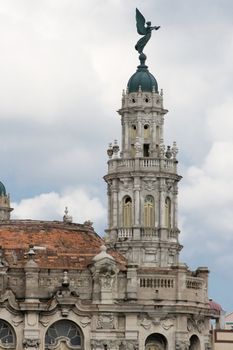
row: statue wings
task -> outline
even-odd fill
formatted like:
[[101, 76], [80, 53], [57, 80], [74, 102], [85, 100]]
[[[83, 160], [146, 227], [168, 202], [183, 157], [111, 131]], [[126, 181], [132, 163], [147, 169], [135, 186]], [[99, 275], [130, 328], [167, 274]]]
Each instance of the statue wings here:
[[145, 22], [146, 22], [144, 17], [138, 9], [136, 7], [136, 22], [137, 30], [138, 34], [142, 35], [146, 35], [146, 31]]

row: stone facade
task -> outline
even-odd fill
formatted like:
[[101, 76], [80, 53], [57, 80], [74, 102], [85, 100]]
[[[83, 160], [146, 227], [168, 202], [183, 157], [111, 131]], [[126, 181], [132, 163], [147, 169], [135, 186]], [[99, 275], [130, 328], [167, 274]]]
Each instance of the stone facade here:
[[[121, 150], [116, 141], [108, 149], [108, 172], [105, 178], [108, 189], [108, 224], [105, 243], [94, 231], [90, 220], [82, 224], [73, 224], [67, 209], [62, 222], [29, 221], [10, 220], [10, 207], [9, 198], [4, 195], [0, 200], [0, 349], [56, 350], [60, 349], [101, 350], [203, 350], [211, 349], [209, 329], [211, 318], [220, 319], [220, 310], [211, 306], [208, 297], [208, 268], [200, 267], [195, 271], [190, 271], [187, 266], [179, 261], [180, 250], [177, 206], [178, 186], [181, 177], [177, 172], [177, 147], [175, 141], [171, 147], [163, 145], [164, 121], [167, 111], [163, 106], [163, 93], [154, 88], [143, 92], [139, 84], [138, 91], [124, 91], [120, 111], [122, 130], [122, 141]], [[143, 61], [139, 67], [141, 77], [151, 77]], [[137, 81], [136, 72], [133, 81]]]

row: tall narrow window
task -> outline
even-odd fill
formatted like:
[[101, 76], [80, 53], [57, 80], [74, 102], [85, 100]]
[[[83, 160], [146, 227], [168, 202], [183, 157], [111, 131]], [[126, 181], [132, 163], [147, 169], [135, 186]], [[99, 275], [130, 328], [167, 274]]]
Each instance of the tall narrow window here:
[[129, 196], [125, 196], [123, 200], [123, 227], [128, 227], [132, 226], [132, 200]]
[[134, 140], [136, 138], [137, 134], [137, 130], [136, 125], [132, 125], [131, 128], [131, 139]]
[[165, 201], [165, 226], [168, 228], [172, 227], [171, 226], [171, 201], [169, 197], [167, 197]]
[[150, 128], [149, 130], [149, 126], [150, 125], [146, 124], [144, 126], [144, 139], [148, 139], [149, 137], [149, 132]]
[[160, 132], [158, 124], [156, 127], [156, 145], [159, 145], [160, 143]]
[[135, 148], [134, 144], [131, 144], [131, 157], [134, 158], [135, 156]]
[[149, 148], [150, 145], [148, 144], [143, 144], [143, 157], [149, 157], [150, 153]]
[[154, 199], [151, 195], [147, 195], [145, 199], [144, 206], [144, 226], [147, 227], [154, 227], [155, 225], [155, 214]]

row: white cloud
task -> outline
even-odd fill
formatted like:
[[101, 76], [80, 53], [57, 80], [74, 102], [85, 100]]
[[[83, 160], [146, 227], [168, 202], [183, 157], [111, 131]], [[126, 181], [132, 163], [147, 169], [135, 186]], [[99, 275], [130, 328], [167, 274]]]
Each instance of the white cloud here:
[[[72, 215], [74, 222], [82, 223], [87, 220], [93, 221], [95, 229], [101, 228], [104, 226], [106, 218], [106, 211], [103, 205], [98, 198], [85, 189], [83, 188], [69, 188], [60, 193], [52, 192], [43, 194], [30, 198], [23, 199], [18, 203], [12, 203], [14, 210], [12, 214], [12, 219], [20, 219], [49, 220], [57, 220], [62, 221], [65, 207], [67, 206], [69, 210], [69, 215]], [[99, 234], [103, 234], [103, 232], [98, 232]]]

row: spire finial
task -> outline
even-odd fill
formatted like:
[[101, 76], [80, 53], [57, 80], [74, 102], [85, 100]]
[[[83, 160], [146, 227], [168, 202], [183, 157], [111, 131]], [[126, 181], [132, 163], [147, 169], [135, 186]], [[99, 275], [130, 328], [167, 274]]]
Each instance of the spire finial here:
[[73, 219], [71, 215], [68, 215], [68, 208], [66, 205], [63, 218], [63, 222], [69, 223], [73, 223], [72, 222]]

